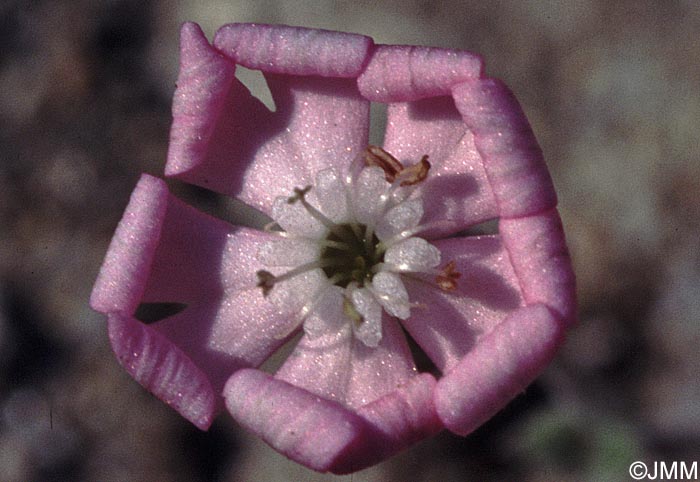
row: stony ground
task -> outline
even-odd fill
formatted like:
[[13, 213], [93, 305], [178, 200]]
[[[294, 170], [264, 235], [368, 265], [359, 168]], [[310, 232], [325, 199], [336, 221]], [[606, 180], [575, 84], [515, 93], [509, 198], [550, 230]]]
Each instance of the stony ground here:
[[519, 96], [540, 140], [554, 178], [579, 282], [580, 321], [553, 365], [506, 410], [467, 439], [444, 434], [374, 468], [337, 480], [627, 480], [627, 468], [633, 460], [694, 461], [700, 453], [700, 258], [700, 157], [698, 147], [700, 112], [700, 6], [695, 0], [654, 2], [639, 0], [440, 2], [409, 0], [339, 2], [227, 1], [195, 2], [175, 1], [6, 0], [0, 4], [0, 454], [0, 481], [138, 481], [331, 480], [290, 463], [222, 416], [208, 433], [200, 433], [140, 388], [118, 366], [109, 349], [103, 317], [90, 311], [86, 301], [110, 238], [140, 172], [162, 173], [170, 120], [169, 108], [177, 70], [179, 24], [187, 19], [199, 22], [210, 36], [223, 23], [238, 21], [283, 23], [353, 31], [373, 36], [378, 42], [420, 44], [473, 50], [484, 56], [489, 74], [504, 79]]

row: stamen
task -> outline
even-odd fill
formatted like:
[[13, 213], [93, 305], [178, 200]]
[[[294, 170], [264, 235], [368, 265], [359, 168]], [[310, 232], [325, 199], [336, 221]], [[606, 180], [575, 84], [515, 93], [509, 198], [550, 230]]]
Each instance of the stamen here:
[[399, 265], [384, 262], [374, 265], [371, 270], [373, 274], [383, 271], [388, 271], [396, 273], [400, 273], [405, 276], [425, 282], [427, 280], [415, 275], [426, 274], [435, 276], [435, 282], [440, 289], [447, 292], [454, 291], [457, 287], [457, 280], [461, 277], [461, 273], [455, 270], [456, 264], [454, 259], [445, 265], [442, 269], [423, 269], [417, 270], [411, 267], [411, 265], [406, 263]]
[[343, 299], [343, 310], [346, 315], [354, 322], [356, 326], [360, 325], [364, 320], [362, 316], [356, 309], [352, 301], [349, 298], [345, 297]]
[[368, 223], [365, 228], [364, 239], [365, 249], [367, 253], [373, 253], [374, 251], [372, 248], [373, 242], [374, 228], [372, 223]]
[[264, 270], [260, 270], [256, 273], [258, 280], [257, 287], [262, 288], [263, 296], [266, 297], [274, 286], [277, 280], [273, 274], [268, 271]]
[[332, 240], [326, 238], [326, 239], [318, 241], [314, 240], [322, 247], [328, 247], [343, 251], [347, 251], [352, 249], [348, 244]]
[[454, 291], [457, 287], [457, 280], [461, 277], [461, 273], [457, 272], [455, 269], [456, 265], [454, 259], [446, 264], [436, 278], [436, 281], [439, 287], [444, 291]]
[[[286, 293], [292, 297], [301, 297], [293, 304], [304, 303], [293, 317], [289, 332], [286, 325], [283, 336], [290, 334], [313, 313], [325, 289], [343, 287], [343, 311], [353, 325], [359, 340], [370, 346], [375, 346], [380, 332], [364, 333], [367, 329], [374, 330], [375, 326], [363, 326], [365, 319], [358, 309], [362, 309], [365, 297], [371, 296], [372, 309], [368, 319], [375, 323], [377, 303], [388, 313], [405, 319], [409, 316], [411, 308], [427, 308], [420, 303], [411, 303], [403, 289], [378, 291], [373, 284], [375, 276], [381, 272], [391, 272], [400, 280], [407, 278], [414, 279], [445, 292], [455, 291], [460, 274], [456, 269], [456, 263], [452, 260], [439, 269], [439, 258], [429, 262], [421, 257], [420, 251], [397, 258], [398, 264], [384, 263], [384, 255], [390, 247], [429, 229], [450, 228], [453, 223], [445, 221], [414, 225], [419, 222], [412, 205], [400, 210], [395, 217], [388, 218], [390, 210], [413, 198], [420, 184], [427, 179], [431, 167], [427, 154], [414, 164], [407, 166], [381, 147], [370, 145], [352, 161], [337, 195], [347, 197], [341, 220], [335, 222], [324, 214], [326, 198], [337, 194], [332, 192], [319, 195], [316, 200], [317, 208], [307, 201], [306, 196], [312, 189], [311, 185], [294, 189], [294, 194], [286, 200], [290, 204], [300, 203], [313, 219], [327, 229], [324, 234], [312, 229], [308, 233], [288, 234], [275, 222], [268, 224], [265, 231], [307, 241], [319, 250], [313, 261], [291, 268], [288, 272], [278, 275], [264, 269], [257, 272], [258, 284], [264, 296], [268, 296], [275, 285], [312, 270], [321, 269], [325, 275], [321, 288], [310, 294], [300, 282], [293, 289], [304, 293]], [[369, 172], [373, 199], [355, 199], [365, 186], [359, 185], [363, 170], [369, 168], [374, 172]], [[384, 228], [387, 222], [410, 227], [380, 242], [375, 231]], [[388, 184], [376, 177], [376, 167], [381, 169]], [[359, 217], [355, 211], [360, 208], [368, 212]], [[359, 306], [352, 299], [358, 299]]]
[[288, 204], [295, 204], [298, 200], [311, 216], [339, 237], [345, 239], [346, 241], [350, 241], [342, 230], [338, 229], [338, 225], [328, 218], [320, 211], [306, 201], [305, 196], [311, 189], [313, 187], [309, 185], [302, 189], [300, 188], [294, 188], [295, 196], [288, 198]]
[[377, 247], [378, 252], [382, 253], [395, 244], [405, 240], [427, 230], [439, 228], [444, 228], [448, 229], [454, 226], [452, 222], [445, 220], [438, 221], [422, 224], [410, 229], [402, 231], [392, 237], [381, 242]]
[[394, 157], [389, 153], [380, 147], [371, 145], [369, 145], [364, 152], [365, 165], [370, 166], [376, 166], [381, 168], [385, 173], [385, 177], [388, 182], [393, 183], [396, 176], [399, 173], [404, 169], [402, 164]]
[[296, 276], [312, 270], [342, 264], [342, 260], [326, 259], [320, 259], [315, 261], [303, 264], [281, 275], [277, 276], [266, 270], [260, 270], [256, 272], [258, 279], [257, 287], [262, 288], [263, 296], [267, 296], [276, 283], [290, 279]]
[[419, 162], [403, 169], [397, 176], [401, 186], [408, 186], [417, 184], [425, 180], [431, 167], [430, 163], [428, 161], [428, 155], [424, 155]]

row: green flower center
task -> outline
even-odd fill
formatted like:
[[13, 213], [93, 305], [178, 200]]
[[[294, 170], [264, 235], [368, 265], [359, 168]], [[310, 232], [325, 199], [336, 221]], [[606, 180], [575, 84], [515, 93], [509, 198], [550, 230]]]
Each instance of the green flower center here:
[[383, 262], [385, 250], [380, 249], [380, 241], [373, 233], [368, 236], [367, 228], [364, 224], [348, 223], [336, 225], [326, 238], [328, 244], [321, 253], [321, 263], [327, 266], [322, 269], [329, 278], [334, 281], [335, 285], [345, 288], [352, 282], [356, 282], [360, 288], [370, 282], [375, 274], [375, 266]]

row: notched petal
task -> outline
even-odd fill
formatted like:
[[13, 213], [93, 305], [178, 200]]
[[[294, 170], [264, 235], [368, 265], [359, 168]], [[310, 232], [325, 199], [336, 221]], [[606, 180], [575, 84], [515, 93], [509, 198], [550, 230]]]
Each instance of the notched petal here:
[[422, 238], [413, 237], [391, 246], [387, 251], [385, 255], [385, 262], [390, 265], [395, 267], [402, 271], [411, 271], [416, 272], [429, 271], [439, 265], [441, 257], [440, 251], [434, 246]]
[[383, 217], [377, 227], [376, 231], [377, 237], [381, 240], [386, 240], [404, 231], [415, 228], [420, 222], [423, 216], [423, 207], [422, 200], [418, 198], [413, 198], [400, 203], [389, 210]]
[[380, 272], [373, 277], [371, 287], [373, 293], [379, 302], [389, 314], [403, 320], [407, 319], [410, 315], [410, 305], [407, 291], [401, 279], [398, 275], [387, 272]]
[[355, 330], [355, 336], [368, 347], [377, 347], [382, 337], [382, 308], [375, 298], [367, 288], [361, 288], [359, 289], [354, 289], [351, 294], [351, 299], [354, 309], [361, 315], [362, 319], [360, 323], [353, 325]]

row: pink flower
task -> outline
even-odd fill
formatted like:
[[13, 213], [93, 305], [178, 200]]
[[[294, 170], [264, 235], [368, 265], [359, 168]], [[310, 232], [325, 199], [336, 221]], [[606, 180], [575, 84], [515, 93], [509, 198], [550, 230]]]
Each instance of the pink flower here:
[[[170, 194], [162, 180], [144, 174], [137, 186], [111, 244], [92, 295], [91, 306], [107, 315], [110, 338], [119, 361], [137, 381], [203, 430], [223, 407], [239, 422], [287, 456], [317, 471], [349, 472], [374, 464], [445, 427], [458, 434], [468, 434], [520, 393], [549, 362], [575, 315], [574, 279], [556, 206], [556, 198], [541, 152], [517, 101], [501, 82], [483, 76], [481, 59], [469, 53], [420, 47], [378, 45], [361, 35], [275, 26], [235, 24], [220, 28], [211, 46], [196, 24], [183, 25], [181, 67], [173, 108], [174, 119], [166, 175], [236, 197], [270, 215], [278, 226], [265, 231], [230, 225], [195, 210]], [[237, 64], [264, 72], [277, 108], [272, 113], [234, 77]], [[383, 148], [368, 146], [369, 102], [388, 103], [388, 124]], [[155, 323], [145, 325], [133, 316], [142, 303], [176, 303], [185, 309]], [[300, 330], [303, 334], [293, 353], [273, 376], [255, 368]], [[403, 330], [415, 339], [443, 375], [439, 378], [416, 370]], [[498, 235], [459, 237], [466, 228], [497, 217]]]

